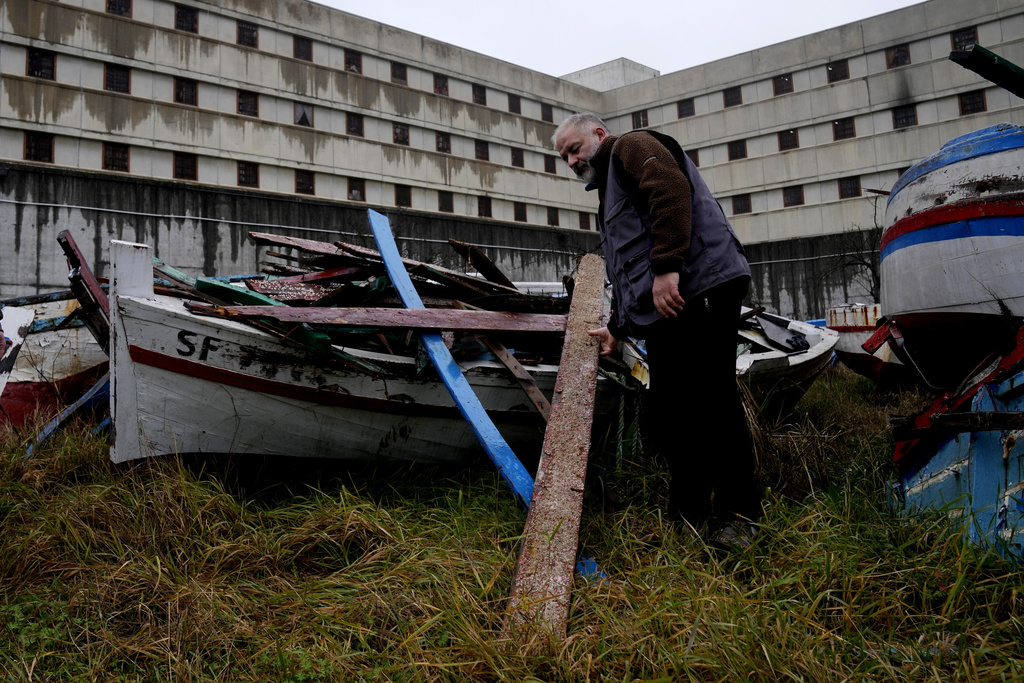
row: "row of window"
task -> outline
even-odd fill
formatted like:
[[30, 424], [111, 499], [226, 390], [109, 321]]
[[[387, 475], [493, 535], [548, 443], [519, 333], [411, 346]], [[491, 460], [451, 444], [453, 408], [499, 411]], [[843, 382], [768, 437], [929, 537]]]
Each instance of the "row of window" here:
[[[960, 117], [988, 111], [984, 89], [960, 94], [958, 97]], [[917, 113], [915, 104], [897, 106], [891, 110], [893, 121], [893, 129], [900, 129], [917, 125]], [[832, 122], [833, 140], [838, 141], [856, 137], [854, 117], [846, 117]], [[800, 148], [798, 129], [790, 129], [777, 133], [778, 147], [779, 152]], [[728, 160], [732, 161], [747, 158], [747, 140], [743, 139], [727, 142]], [[700, 165], [699, 150], [687, 150], [687, 154], [696, 166]]]
[[[131, 94], [131, 68], [122, 64], [104, 64], [104, 88], [109, 91]], [[34, 48], [29, 48], [27, 75], [53, 80], [55, 53]], [[191, 79], [175, 77], [173, 83], [173, 99], [175, 103], [191, 106], [198, 106], [198, 82]], [[254, 117], [259, 117], [259, 93], [238, 89], [236, 99], [237, 114]], [[314, 107], [311, 103], [293, 102], [293, 124], [308, 127], [314, 127]], [[346, 112], [346, 130], [349, 135], [362, 137], [364, 133], [364, 119], [362, 114]], [[393, 143], [406, 146], [410, 145], [409, 124], [393, 123]], [[449, 133], [437, 132], [435, 146], [438, 152], [451, 153], [451, 137]], [[475, 159], [490, 161], [489, 142], [477, 140], [475, 144]], [[511, 152], [511, 166], [524, 168], [524, 150], [513, 148]], [[557, 157], [544, 155], [545, 173], [557, 173]]]
[[[977, 42], [977, 27], [973, 26], [956, 30], [949, 34], [953, 51], [965, 51]], [[911, 61], [909, 43], [903, 43], [886, 50], [886, 64], [888, 69], [909, 65]], [[848, 59], [844, 58], [825, 64], [828, 84], [850, 79]], [[779, 96], [793, 92], [793, 84], [792, 73], [772, 77], [773, 96]], [[741, 86], [733, 86], [722, 90], [723, 104], [725, 108], [743, 105]], [[695, 116], [694, 97], [681, 100], [676, 103], [678, 119]], [[646, 127], [648, 123], [647, 109], [632, 113], [633, 129]]]
[[[175, 5], [175, 29], [198, 34], [198, 24], [199, 12], [196, 8], [182, 5]], [[259, 25], [243, 20], [237, 20], [236, 43], [243, 46], [259, 49]], [[293, 58], [313, 62], [313, 41], [308, 37], [293, 35]], [[353, 73], [362, 74], [362, 53], [354, 50], [344, 49], [344, 70]], [[131, 0], [107, 0], [107, 13], [131, 17]], [[407, 65], [399, 62], [391, 62], [391, 83], [408, 85]], [[433, 93], [448, 97], [448, 76], [440, 74], [433, 74]], [[472, 84], [472, 100], [475, 104], [487, 106], [487, 89], [484, 85]], [[508, 94], [508, 112], [521, 115], [521, 99], [519, 95]], [[542, 120], [546, 122], [554, 122], [553, 105], [541, 103]]]
[[[862, 196], [860, 177], [848, 177], [837, 180], [840, 199], [848, 199]], [[799, 185], [782, 188], [783, 206], [787, 208], [804, 205], [804, 187]], [[731, 196], [732, 215], [748, 214], [752, 212], [751, 195], [747, 193]]]
[[[29, 131], [25, 133], [24, 160], [49, 163], [54, 162], [54, 134]], [[102, 169], [115, 172], [130, 172], [130, 145], [105, 141], [102, 145]], [[191, 153], [173, 152], [172, 173], [176, 180], [198, 181], [198, 155]], [[246, 188], [259, 188], [259, 163], [237, 160], [237, 185]], [[294, 169], [295, 193], [315, 196], [315, 172], [310, 170]], [[347, 199], [354, 201], [366, 201], [365, 179], [348, 178]], [[395, 207], [412, 207], [412, 187], [407, 185], [395, 185]], [[454, 209], [453, 193], [449, 191], [438, 191], [438, 211], [452, 213]], [[492, 218], [491, 198], [486, 196], [478, 196], [478, 216]], [[527, 204], [523, 202], [513, 202], [514, 221], [527, 222]], [[559, 215], [557, 207], [547, 207], [547, 226], [559, 226]], [[590, 230], [590, 214], [580, 213], [580, 229]]]

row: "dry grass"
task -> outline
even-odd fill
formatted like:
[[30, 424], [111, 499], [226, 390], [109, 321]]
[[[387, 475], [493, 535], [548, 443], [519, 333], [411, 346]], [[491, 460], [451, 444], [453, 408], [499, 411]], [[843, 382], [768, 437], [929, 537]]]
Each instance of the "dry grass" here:
[[710, 556], [702, 543], [660, 518], [665, 479], [658, 469], [628, 456], [620, 469], [614, 453], [596, 455], [581, 529], [581, 551], [597, 559], [608, 580], [576, 583], [567, 639], [554, 657], [528, 656], [506, 651], [496, 643], [524, 516], [487, 466], [461, 472], [409, 466], [396, 473], [288, 464], [286, 477], [275, 463], [206, 465], [165, 458], [129, 467], [111, 466], [104, 441], [71, 432], [23, 463], [19, 433], [4, 432], [0, 471], [0, 666], [6, 681], [448, 681], [1019, 680], [1024, 678], [1024, 571], [986, 551], [968, 547], [942, 517], [911, 521], [894, 518], [885, 506], [889, 412], [907, 412], [914, 395], [876, 396], [856, 378], [834, 369], [806, 397], [794, 423], [762, 434], [762, 470], [773, 489], [759, 542], [750, 552]]

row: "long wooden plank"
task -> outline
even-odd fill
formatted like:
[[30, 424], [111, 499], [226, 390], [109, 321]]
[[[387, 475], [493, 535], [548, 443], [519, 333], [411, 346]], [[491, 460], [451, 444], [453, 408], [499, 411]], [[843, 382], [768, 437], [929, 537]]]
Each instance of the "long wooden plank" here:
[[[487, 454], [523, 506], [529, 507], [533, 491], [533, 480], [494, 425], [440, 336], [434, 333], [422, 333], [421, 340], [443, 382]], [[387, 218], [371, 209], [367, 211], [371, 228], [392, 283], [407, 307], [412, 308], [422, 308], [422, 303], [406, 271], [394, 240]]]
[[355, 327], [402, 327], [420, 329], [480, 332], [489, 331], [532, 332], [561, 333], [566, 329], [566, 315], [513, 313], [495, 311], [415, 308], [399, 309], [394, 308], [254, 306], [215, 306], [195, 303], [189, 306], [194, 312], [233, 318], [261, 318], [287, 322]]
[[579, 268], [553, 401], [532, 500], [523, 535], [503, 634], [513, 642], [530, 648], [551, 651], [557, 642], [565, 638], [582, 507], [586, 467], [589, 453], [597, 376], [598, 342], [586, 332], [600, 326], [604, 275], [603, 260], [592, 254], [584, 257]]
[[249, 236], [257, 245], [264, 246], [272, 245], [293, 248], [312, 253], [331, 256], [345, 256], [346, 254], [331, 243], [260, 232], [250, 232]]

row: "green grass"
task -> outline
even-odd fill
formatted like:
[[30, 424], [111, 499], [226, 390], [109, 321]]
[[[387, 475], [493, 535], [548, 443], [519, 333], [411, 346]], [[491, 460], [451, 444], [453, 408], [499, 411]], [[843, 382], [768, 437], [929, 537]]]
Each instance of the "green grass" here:
[[323, 463], [154, 460], [127, 467], [109, 465], [106, 442], [71, 430], [28, 461], [21, 459], [26, 432], [0, 434], [0, 681], [450, 681], [1023, 680], [1024, 669], [1024, 570], [983, 549], [966, 546], [946, 518], [899, 519], [885, 505], [889, 450], [888, 413], [907, 413], [926, 398], [912, 393], [880, 395], [857, 377], [837, 369], [824, 375], [802, 402], [792, 423], [758, 430], [762, 478], [771, 489], [760, 542], [748, 552], [711, 556], [701, 542], [661, 518], [666, 476], [627, 446], [621, 460], [612, 447], [594, 455], [581, 532], [581, 552], [596, 558], [609, 579], [575, 584], [567, 638], [553, 656], [530, 655], [499, 646], [498, 639], [525, 516], [489, 466], [454, 471], [414, 466], [351, 470]]

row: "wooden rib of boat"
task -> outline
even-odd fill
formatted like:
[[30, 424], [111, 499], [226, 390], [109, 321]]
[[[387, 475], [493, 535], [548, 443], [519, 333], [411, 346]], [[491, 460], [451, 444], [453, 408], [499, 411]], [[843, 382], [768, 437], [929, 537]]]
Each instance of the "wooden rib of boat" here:
[[889, 196], [886, 212], [886, 228], [881, 239], [881, 306], [900, 334], [897, 350], [906, 364], [915, 366], [932, 386], [951, 388], [958, 386], [992, 353], [1006, 351], [1024, 314], [1024, 169], [1024, 127], [1005, 123], [958, 137], [902, 175]]
[[0, 392], [0, 417], [19, 427], [37, 417], [50, 417], [80, 397], [107, 371], [107, 356], [88, 329], [78, 320], [68, 320], [80, 306], [71, 291], [13, 299], [4, 302], [4, 322], [10, 321], [17, 310], [31, 311], [33, 319], [11, 369], [6, 386]]
[[[114, 265], [118, 286], [112, 297], [112, 388], [115, 437], [112, 459], [116, 462], [169, 453], [226, 453], [321, 457], [361, 460], [459, 461], [483, 457], [473, 433], [433, 369], [420, 367], [416, 358], [335, 345], [333, 353], [312, 358], [306, 349], [282, 343], [281, 337], [231, 319], [192, 315], [179, 299], [154, 295], [143, 284], [152, 281], [152, 272], [142, 268], [131, 277], [119, 273]], [[472, 388], [508, 444], [526, 461], [537, 458], [546, 425], [517, 381], [502, 364], [488, 359], [459, 362]], [[550, 397], [558, 366], [541, 364], [529, 368], [539, 389]], [[607, 410], [610, 397], [598, 401]]]

